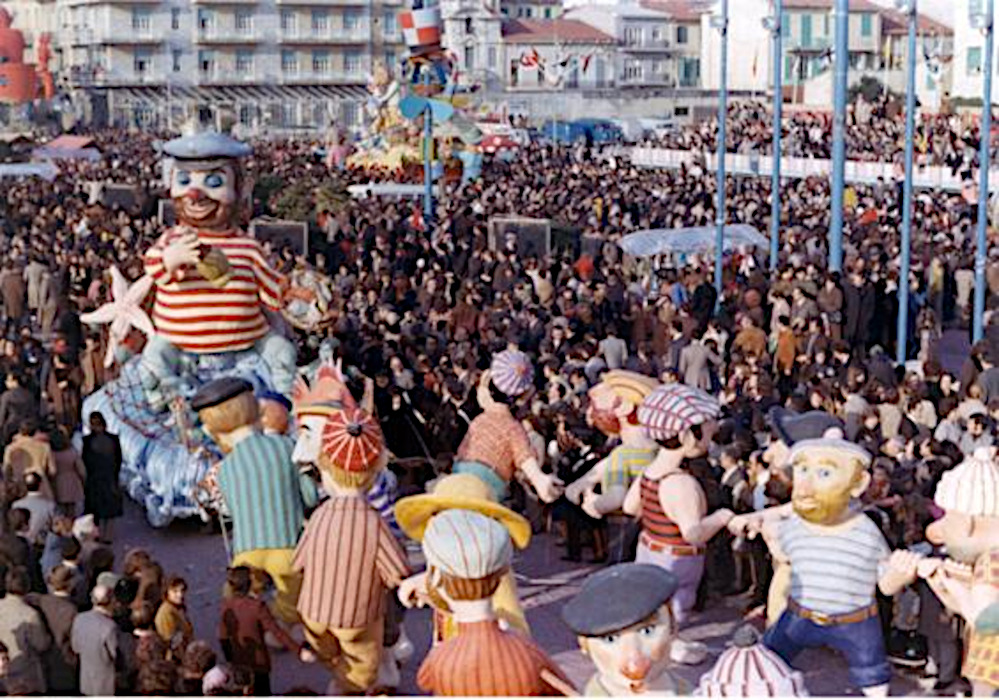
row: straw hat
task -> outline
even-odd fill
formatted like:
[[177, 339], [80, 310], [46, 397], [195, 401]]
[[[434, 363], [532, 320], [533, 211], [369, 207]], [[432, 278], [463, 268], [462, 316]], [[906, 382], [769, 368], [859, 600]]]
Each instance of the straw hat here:
[[396, 521], [408, 537], [421, 542], [426, 529], [433, 516], [448, 510], [465, 510], [474, 511], [497, 521], [507, 529], [514, 544], [523, 550], [530, 541], [531, 529], [529, 522], [518, 514], [498, 504], [491, 496], [491, 489], [484, 481], [470, 474], [453, 474], [442, 477], [431, 492], [399, 499], [395, 506]]
[[636, 406], [640, 405], [646, 397], [654, 391], [660, 384], [654, 378], [627, 370], [611, 370], [602, 374], [599, 382], [594, 388], [601, 387], [609, 390], [622, 399]]

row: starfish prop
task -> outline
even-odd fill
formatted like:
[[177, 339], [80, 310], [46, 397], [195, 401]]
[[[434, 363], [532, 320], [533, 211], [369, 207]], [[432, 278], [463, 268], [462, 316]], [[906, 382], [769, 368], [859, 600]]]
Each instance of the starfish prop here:
[[135, 327], [149, 337], [155, 334], [155, 329], [149, 317], [143, 309], [141, 305], [153, 284], [153, 277], [145, 275], [130, 285], [127, 279], [116, 266], [110, 269], [112, 280], [111, 288], [112, 300], [94, 311], [81, 316], [81, 321], [90, 325], [110, 324], [110, 341], [104, 363], [104, 367], [110, 367], [114, 362], [116, 349], [127, 337], [131, 328]]

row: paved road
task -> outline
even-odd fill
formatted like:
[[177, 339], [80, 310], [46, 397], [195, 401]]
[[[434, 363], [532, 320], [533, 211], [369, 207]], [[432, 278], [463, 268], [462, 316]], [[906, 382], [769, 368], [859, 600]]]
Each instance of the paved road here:
[[[218, 621], [218, 605], [224, 577], [226, 555], [221, 537], [194, 521], [178, 522], [163, 530], [150, 528], [135, 505], [128, 504], [125, 516], [117, 528], [116, 552], [119, 563], [128, 547], [148, 548], [164, 567], [165, 572], [182, 574], [189, 583], [189, 609], [197, 636], [217, 644], [215, 631]], [[561, 621], [559, 614], [564, 601], [573, 595], [592, 566], [567, 564], [560, 559], [562, 552], [549, 535], [537, 536], [529, 549], [518, 556], [515, 567], [520, 579], [521, 596], [536, 640], [562, 667], [579, 688], [592, 672], [592, 665], [578, 650], [573, 636]], [[736, 607], [744, 602], [737, 600], [715, 600], [706, 611], [696, 616], [685, 637], [707, 643], [713, 659], [722, 651], [740, 621]], [[846, 687], [846, 669], [837, 656], [822, 652], [805, 652], [796, 665], [803, 670], [809, 690], [816, 695], [858, 695]], [[296, 686], [305, 686], [322, 692], [329, 678], [321, 666], [305, 666], [283, 652], [274, 655], [275, 672], [272, 681], [275, 693], [282, 693]], [[414, 659], [404, 667], [401, 693], [418, 694], [414, 674], [429, 647], [430, 619], [425, 610], [407, 612], [406, 628], [416, 647]], [[892, 695], [920, 694], [920, 687], [911, 679], [897, 674], [892, 684]], [[710, 664], [678, 669], [679, 674], [694, 685]], [[413, 563], [419, 567], [418, 556]]]

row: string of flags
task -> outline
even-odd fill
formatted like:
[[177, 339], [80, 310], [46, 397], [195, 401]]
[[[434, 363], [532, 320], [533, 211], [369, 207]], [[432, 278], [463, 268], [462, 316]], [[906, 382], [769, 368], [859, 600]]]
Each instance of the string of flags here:
[[[578, 66], [582, 73], [586, 73], [593, 57], [593, 53], [587, 54], [563, 54], [553, 62], [556, 67], [563, 69], [567, 69], [573, 66]], [[519, 61], [520, 66], [526, 68], [533, 68], [543, 70], [547, 69], [548, 61], [544, 56], [540, 55], [536, 48], [533, 48], [520, 54]]]

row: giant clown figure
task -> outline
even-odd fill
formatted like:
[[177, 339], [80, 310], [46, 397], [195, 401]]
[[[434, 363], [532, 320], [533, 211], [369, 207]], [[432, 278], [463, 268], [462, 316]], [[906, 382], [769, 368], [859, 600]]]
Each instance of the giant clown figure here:
[[218, 133], [197, 133], [166, 142], [162, 151], [173, 160], [168, 165], [170, 192], [179, 224], [166, 231], [144, 256], [145, 269], [156, 285], [153, 321], [157, 332], [145, 346], [142, 359], [144, 387], [152, 407], [162, 407], [184, 388], [185, 365], [193, 364], [200, 355], [256, 350], [270, 370], [274, 388], [281, 394], [289, 394], [294, 380], [296, 352], [292, 342], [271, 331], [263, 309], [280, 310], [287, 283], [284, 277], [267, 264], [260, 243], [242, 233], [238, 226], [249, 184], [239, 160], [251, 154], [250, 146]]

